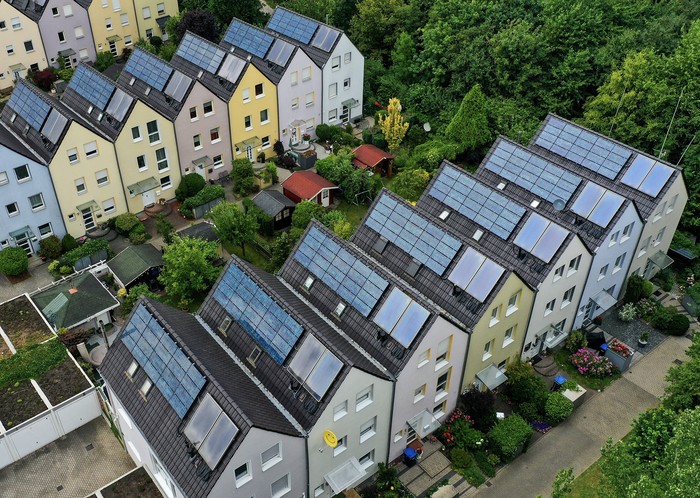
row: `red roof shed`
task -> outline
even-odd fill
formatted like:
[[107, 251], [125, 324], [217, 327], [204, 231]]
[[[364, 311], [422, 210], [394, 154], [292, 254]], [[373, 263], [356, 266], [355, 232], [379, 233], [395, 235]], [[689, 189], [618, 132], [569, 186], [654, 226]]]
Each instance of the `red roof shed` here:
[[363, 169], [368, 169], [376, 174], [385, 175], [390, 177], [392, 174], [392, 164], [395, 156], [379, 148], [372, 144], [362, 144], [353, 151], [354, 157], [353, 162], [356, 167]]
[[314, 201], [324, 206], [330, 205], [333, 201], [333, 190], [339, 187], [312, 171], [296, 171], [289, 178], [282, 183], [283, 191], [285, 196], [297, 203], [306, 200]]

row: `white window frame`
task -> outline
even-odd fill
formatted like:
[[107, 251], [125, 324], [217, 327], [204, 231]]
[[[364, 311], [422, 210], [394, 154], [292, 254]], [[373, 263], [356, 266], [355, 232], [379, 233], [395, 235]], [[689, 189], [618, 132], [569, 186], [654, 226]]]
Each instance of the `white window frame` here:
[[[279, 498], [287, 494], [291, 491], [291, 483], [289, 474], [286, 474], [272, 483], [271, 483], [270, 487], [271, 493], [271, 498]], [[283, 484], [284, 488], [274, 491], [274, 487], [279, 484]], [[284, 481], [284, 483], [281, 482]]]
[[358, 412], [362, 410], [373, 403], [373, 384], [361, 390], [356, 396], [355, 412]]
[[[269, 111], [268, 109], [264, 109], [260, 111], [260, 124], [262, 125], [266, 124], [270, 122], [270, 118]], [[263, 113], [265, 113], [265, 119], [263, 119]]]
[[299, 97], [293, 97], [291, 101], [291, 109], [293, 110], [298, 109], [299, 105]]
[[341, 65], [341, 57], [339, 56], [333, 56], [331, 65], [332, 71], [337, 71], [340, 69]]
[[150, 8], [151, 7], [147, 6], [142, 8], [142, 15], [144, 19], [148, 19], [151, 17]]
[[103, 211], [105, 214], [109, 214], [115, 211], [116, 209], [114, 198], [110, 198], [102, 202], [102, 207]]
[[370, 467], [370, 466], [374, 464], [374, 456], [375, 450], [373, 449], [367, 453], [359, 458], [359, 462], [365, 470], [366, 469]]
[[544, 316], [547, 316], [553, 312], [555, 307], [556, 302], [556, 298], [546, 303], [545, 307]]
[[360, 426], [359, 436], [359, 440], [360, 444], [361, 444], [372, 438], [377, 432], [377, 417], [375, 416], [369, 420], [364, 423]]
[[[110, 183], [108, 172], [109, 171], [105, 168], [96, 172], [95, 173], [96, 182], [98, 186], [99, 187], [107, 185]], [[99, 175], [104, 172], [104, 175]], [[100, 180], [104, 179], [104, 181]]]
[[337, 97], [338, 93], [338, 86], [337, 82], [335, 83], [331, 83], [328, 88], [329, 94], [329, 98], [332, 99]]
[[515, 332], [516, 326], [514, 325], [505, 330], [504, 337], [502, 348], [504, 348], [508, 346], [514, 342], [513, 336]]
[[654, 240], [653, 244], [656, 248], [661, 242], [665, 234], [666, 227], [662, 227], [657, 234]]
[[[84, 177], [80, 177], [80, 178], [75, 179], [74, 183], [75, 185], [76, 191], [78, 195], [83, 195], [87, 193], [87, 186], [86, 186]], [[79, 187], [82, 186], [82, 189]]]
[[[234, 469], [234, 480], [236, 488], [239, 488], [249, 482], [253, 479], [251, 462], [249, 461], [239, 466]], [[239, 477], [237, 473], [242, 468], [244, 468], [244, 473]]]
[[501, 306], [499, 305], [498, 305], [491, 310], [491, 314], [490, 318], [489, 327], [491, 327], [499, 323], [500, 319], [500, 310]]
[[430, 362], [430, 349], [426, 350], [419, 354], [417, 368], [421, 368], [422, 367]]
[[[31, 180], [32, 178], [31, 172], [28, 164], [26, 164], [14, 168], [15, 176], [18, 184], [20, 183], [24, 183]], [[26, 171], [26, 176], [20, 178], [19, 173], [18, 175], [18, 170], [22, 169], [23, 167]]]
[[[266, 450], [261, 453], [261, 468], [263, 472], [269, 469], [277, 464], [283, 460], [281, 443], [278, 442]], [[274, 455], [268, 457], [266, 461], [265, 454], [271, 451], [275, 451]]]
[[[210, 100], [203, 103], [203, 108], [204, 116], [206, 117], [215, 114], [215, 109], [213, 105], [213, 101]], [[208, 112], [206, 109], [208, 106], [210, 109]]]
[[634, 226], [634, 222], [632, 222], [624, 227], [622, 233], [621, 239], [621, 243], [622, 243], [629, 239], [631, 235]]
[[[167, 151], [165, 147], [156, 149], [155, 153], [156, 159], [157, 171], [160, 173], [166, 172], [170, 170], [168, 156]], [[158, 153], [162, 151], [164, 157], [159, 159]], [[165, 163], [165, 168], [161, 168], [161, 163]]]
[[451, 336], [441, 341], [438, 345], [436, 353], [436, 360], [435, 371], [437, 371], [449, 364], [452, 340], [452, 336]]
[[96, 141], [92, 141], [85, 144], [84, 145], [84, 150], [86, 158], [89, 159], [95, 157], [97, 157], [99, 154]]
[[414, 397], [413, 402], [414, 404], [419, 402], [420, 401], [425, 398], [425, 396], [427, 388], [427, 384], [423, 384], [414, 391]]
[[[255, 98], [258, 99], [265, 97], [265, 94], [264, 83], [260, 82], [262, 83], [257, 83], [254, 87]], [[260, 87], [260, 92], [258, 92], [258, 87]]]
[[621, 270], [625, 262], [626, 257], [626, 253], [623, 253], [616, 258], [613, 269], [612, 273], [614, 274]]
[[312, 68], [313, 67], [309, 66], [308, 67], [302, 68], [302, 81], [307, 81], [311, 79], [312, 75]]
[[[8, 214], [8, 217], [12, 217], [16, 216], [20, 214], [20, 211], [19, 206], [17, 202], [13, 202], [11, 203], [6, 205], [6, 210]], [[11, 206], [15, 207], [13, 211], [12, 212], [9, 208]]]
[[598, 280], [605, 278], [609, 269], [609, 264], [607, 264], [600, 268], [599, 273]]
[[337, 443], [335, 447], [333, 449], [333, 456], [336, 457], [341, 454], [347, 450], [347, 435], [337, 439]]
[[[79, 157], [77, 148], [71, 148], [66, 151], [68, 158], [70, 164], [75, 164], [79, 162]], [[74, 159], [71, 159], [72, 156], [74, 156]]]
[[563, 295], [562, 303], [561, 307], [562, 309], [569, 305], [572, 301], [575, 293], [575, 286], [572, 287], [568, 289], [567, 290]]
[[9, 179], [7, 173], [3, 171], [0, 171], [0, 186], [9, 183]]
[[334, 422], [339, 420], [348, 414], [348, 400], [345, 400], [334, 407], [333, 414], [333, 420]]
[[482, 356], [482, 361], [485, 361], [492, 357], [493, 342], [493, 338], [484, 344], [484, 348]]
[[582, 255], [579, 255], [575, 258], [574, 258], [570, 261], [568, 266], [567, 277], [577, 272], [579, 268]]
[[[159, 128], [157, 120], [153, 120], [146, 123], [147, 131], [149, 139], [149, 143], [152, 145], [157, 144], [161, 142]], [[151, 123], [155, 125], [155, 130], [151, 131], [150, 127]]]
[[520, 308], [518, 307], [521, 295], [521, 291], [519, 291], [510, 297], [508, 302], [506, 312], [506, 316], [510, 316], [510, 315], [515, 312]]
[[556, 281], [563, 277], [564, 273], [565, 267], [566, 266], [562, 265], [556, 269], [554, 273], [553, 281], [557, 282]]

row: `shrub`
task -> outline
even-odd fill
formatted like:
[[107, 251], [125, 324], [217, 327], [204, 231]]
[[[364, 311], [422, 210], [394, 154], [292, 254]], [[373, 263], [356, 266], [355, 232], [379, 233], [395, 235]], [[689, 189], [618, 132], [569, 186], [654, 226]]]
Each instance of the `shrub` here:
[[650, 320], [652, 326], [663, 332], [667, 332], [670, 323], [674, 316], [678, 315], [677, 310], [671, 306], [663, 307], [659, 306], [655, 311]]
[[340, 135], [341, 131], [338, 127], [325, 124], [318, 124], [316, 127], [316, 135], [320, 141], [333, 141]]
[[102, 72], [107, 68], [116, 62], [113, 54], [109, 51], [105, 51], [97, 54], [94, 66], [97, 71]]
[[545, 416], [547, 421], [552, 425], [557, 425], [571, 415], [574, 407], [572, 402], [562, 394], [558, 392], [549, 394], [545, 407]]
[[485, 478], [478, 469], [477, 467], [472, 466], [462, 471], [461, 474], [472, 486], [477, 487], [481, 485], [485, 482]]
[[518, 415], [512, 415], [504, 419], [499, 420], [489, 434], [489, 439], [493, 449], [503, 460], [510, 461], [516, 456], [521, 447], [528, 442], [534, 431], [526, 421]]
[[618, 313], [618, 317], [621, 321], [626, 322], [630, 322], [637, 317], [637, 312], [636, 305], [630, 302], [623, 305]]
[[187, 199], [181, 204], [180, 211], [184, 216], [191, 217], [194, 215], [193, 208], [200, 206], [219, 198], [224, 198], [225, 196], [224, 187], [217, 185], [207, 185], [195, 195]]
[[156, 216], [156, 229], [157, 233], [163, 237], [164, 242], [167, 244], [171, 243], [174, 232], [174, 225], [161, 213]]
[[619, 355], [626, 358], [630, 356], [631, 352], [628, 346], [616, 338], [614, 338], [609, 341], [608, 345], [609, 349], [613, 351]]
[[195, 195], [205, 187], [206, 183], [203, 177], [196, 173], [191, 173], [183, 176], [180, 183], [175, 192], [176, 197], [179, 202], [185, 201], [186, 199]]
[[152, 45], [158, 49], [162, 46], [163, 42], [162, 38], [157, 36], [152, 36], [149, 41], [151, 45]]
[[233, 161], [231, 176], [234, 184], [233, 187], [233, 192], [240, 196], [246, 196], [252, 192], [255, 181], [253, 165], [248, 159], [241, 159]]
[[20, 275], [26, 272], [28, 268], [28, 257], [24, 249], [17, 247], [8, 247], [0, 251], [0, 273], [10, 276], [15, 276]]
[[276, 156], [280, 157], [284, 155], [284, 146], [282, 142], [278, 140], [274, 143], [273, 148], [273, 150]]
[[661, 307], [658, 301], [652, 298], [644, 298], [639, 301], [636, 305], [636, 309], [639, 317], [647, 321], [651, 321], [657, 311]]
[[40, 240], [40, 255], [47, 259], [57, 259], [61, 255], [62, 247], [61, 240], [54, 235], [50, 236]]
[[530, 422], [537, 420], [540, 416], [539, 412], [536, 405], [531, 402], [525, 402], [516, 407], [516, 412], [527, 421]]
[[259, 163], [264, 163], [266, 158], [265, 152], [263, 151], [261, 151], [257, 156], [256, 158]]
[[473, 462], [472, 458], [467, 451], [461, 448], [457, 447], [452, 450], [450, 454], [450, 459], [454, 467], [460, 469], [465, 469], [472, 466]]
[[457, 446], [465, 449], [470, 443], [478, 447], [482, 445], [476, 442], [483, 436], [478, 430], [476, 435], [470, 432], [473, 424], [471, 418], [460, 410], [456, 408], [447, 418], [444, 424], [438, 431], [438, 437], [447, 447]]
[[62, 248], [62, 252], [65, 253], [78, 247], [77, 241], [76, 240], [72, 235], [67, 233], [63, 238], [61, 242]]
[[488, 456], [485, 452], [481, 451], [475, 451], [473, 455], [474, 460], [479, 468], [486, 476], [490, 477], [494, 477], [496, 474], [496, 470], [493, 464], [489, 460]]
[[416, 165], [430, 172], [436, 169], [444, 158], [453, 162], [459, 151], [459, 146], [449, 142], [445, 142], [440, 139], [434, 139], [417, 146], [413, 151], [412, 158]]
[[579, 329], [575, 329], [570, 332], [569, 336], [565, 339], [564, 347], [571, 353], [575, 352], [586, 347], [588, 343], [586, 337], [585, 333]]
[[495, 397], [491, 391], [481, 391], [478, 389], [474, 388], [461, 395], [461, 402], [464, 413], [470, 416], [474, 423], [474, 427], [483, 432], [488, 432], [496, 421], [495, 408], [494, 410]]
[[581, 375], [595, 377], [603, 377], [613, 375], [615, 369], [609, 359], [602, 356], [598, 356], [594, 353], [584, 349], [582, 349], [571, 355], [569, 359]]
[[662, 270], [655, 276], [655, 280], [662, 289], [667, 292], [671, 291], [675, 282], [674, 273], [668, 268]]
[[150, 237], [146, 230], [144, 223], [140, 223], [134, 227], [129, 233], [129, 239], [132, 244], [137, 245], [143, 244]]
[[685, 334], [689, 328], [690, 324], [688, 317], [680, 313], [676, 313], [676, 314], [672, 316], [669, 322], [667, 330], [668, 334], [676, 336], [680, 336]]
[[261, 234], [271, 236], [274, 231], [274, 219], [269, 215], [263, 211], [249, 198], [244, 198], [242, 202], [245, 212], [253, 215], [258, 223], [258, 230]]
[[372, 144], [373, 142], [373, 133], [372, 129], [368, 128], [367, 128], [362, 131], [362, 141], [366, 144]]
[[135, 214], [126, 212], [116, 217], [115, 223], [115, 227], [119, 234], [124, 236], [128, 236], [131, 231], [139, 224], [141, 223], [137, 216]]
[[642, 299], [650, 297], [653, 291], [653, 284], [642, 277], [638, 275], [632, 275], [628, 278], [626, 292], [622, 302], [627, 303], [637, 303]]
[[98, 253], [103, 250], [107, 252], [107, 259], [111, 258], [112, 252], [108, 242], [103, 239], [90, 239], [80, 246], [66, 253], [59, 259], [62, 266], [60, 270], [63, 275], [63, 265], [69, 269], [69, 273], [72, 273], [72, 266], [80, 259], [86, 256], [91, 256]]
[[142, 283], [134, 286], [130, 289], [124, 299], [120, 308], [120, 313], [124, 318], [130, 313], [138, 300], [142, 296], [157, 300], [161, 297], [152, 292], [145, 283]]
[[509, 379], [507, 385], [507, 392], [512, 402], [518, 404], [526, 402], [532, 402], [540, 413], [543, 411], [548, 391], [546, 383], [543, 378], [533, 373], [528, 376], [517, 376], [511, 379], [508, 373]]
[[55, 82], [58, 78], [55, 71], [51, 67], [43, 70], [33, 73], [32, 78], [33, 82], [43, 91], [49, 91], [53, 82]]
[[48, 264], [47, 269], [52, 276], [56, 279], [60, 277], [60, 268], [61, 264], [59, 260], [55, 260]]

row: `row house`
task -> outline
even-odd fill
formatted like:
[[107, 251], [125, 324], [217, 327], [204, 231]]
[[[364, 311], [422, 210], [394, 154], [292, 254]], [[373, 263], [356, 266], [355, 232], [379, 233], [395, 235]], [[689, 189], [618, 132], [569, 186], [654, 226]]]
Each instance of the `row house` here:
[[202, 110], [205, 118], [217, 113], [225, 114], [228, 118], [230, 134], [226, 138], [232, 145], [233, 159], [248, 159], [254, 162], [262, 151], [268, 156], [273, 155], [272, 145], [278, 140], [277, 92], [276, 85], [252, 63], [249, 57], [244, 58], [235, 53], [228, 52], [219, 46], [187, 31], [171, 61], [173, 67], [200, 83], [218, 97], [208, 102]]
[[0, 1], [0, 90], [10, 89], [21, 79], [26, 77], [29, 70], [36, 72], [47, 67], [48, 62], [38, 22], [41, 16], [43, 7], [31, 0], [17, 0], [12, 2]]
[[321, 71], [321, 93], [320, 98], [322, 122], [326, 124], [346, 124], [361, 116], [363, 103], [364, 58], [345, 33], [331, 26], [301, 15], [281, 7], [277, 7], [266, 26], [266, 30], [277, 35], [293, 44], [298, 45], [311, 59]]
[[506, 380], [504, 372], [509, 362], [517, 358], [520, 353], [534, 298], [533, 290], [499, 253], [487, 253], [471, 238], [453, 231], [441, 219], [431, 219], [419, 209], [387, 190], [383, 190], [374, 202], [360, 226], [356, 230], [351, 240], [359, 249], [368, 254], [391, 272], [402, 278], [414, 289], [435, 303], [465, 326], [469, 336], [468, 350], [455, 350], [454, 354], [463, 356], [464, 368], [459, 391], [474, 387], [493, 389]]
[[235, 18], [231, 23], [221, 42], [221, 46], [229, 52], [238, 54], [245, 58], [250, 57], [251, 63], [263, 73], [277, 88], [278, 135], [281, 141], [288, 147], [299, 145], [304, 134], [308, 134], [315, 139], [315, 125], [322, 122], [322, 107], [321, 103], [322, 87], [321, 70], [305, 51], [295, 44], [289, 43], [273, 32], [267, 32]]
[[[592, 254], [576, 230], [567, 229], [556, 218], [539, 208], [540, 203], [528, 198], [526, 202], [508, 197], [505, 192], [508, 188], [504, 183], [498, 188], [490, 186], [445, 160], [417, 204], [418, 208], [433, 219], [439, 219], [462, 236], [470, 239], [486, 254], [499, 254], [535, 292], [531, 317], [524, 333], [524, 346], [523, 357], [532, 357], [546, 347], [552, 347], [566, 337], [575, 319], [577, 304], [581, 298], [592, 261]], [[504, 310], [495, 308], [491, 312], [490, 321], [498, 322]], [[499, 148], [495, 146], [483, 162], [488, 163]]]
[[75, 68], [79, 63], [94, 62], [96, 57], [96, 51], [88, 11], [91, 0], [49, 0], [45, 3], [42, 16], [38, 21], [45, 51], [48, 58], [48, 63], [54, 67], [59, 67], [58, 58], [62, 57], [67, 67]]
[[457, 404], [463, 368], [463, 354], [467, 349], [469, 336], [460, 322], [421, 295], [350, 243], [339, 238], [315, 220], [281, 269], [280, 275], [288, 284], [370, 356], [376, 359], [394, 378], [391, 425], [383, 435], [389, 441], [388, 461], [399, 458], [407, 446], [433, 432]]
[[132, 90], [138, 98], [174, 124], [177, 145], [180, 161], [181, 174], [197, 173], [207, 180], [215, 180], [231, 172], [232, 154], [228, 116], [226, 112], [214, 112], [216, 100], [216, 108], [223, 109], [223, 103], [200, 82], [190, 77], [144, 49], [137, 47], [129, 59], [118, 80], [119, 85]]
[[[54, 235], [61, 237], [66, 233], [48, 168], [44, 160], [23, 143], [0, 120], [0, 197], [4, 208], [0, 212], [0, 250], [9, 246], [22, 247], [30, 256], [39, 250], [39, 240]], [[10, 119], [16, 107], [22, 107], [18, 103], [18, 97], [13, 97], [5, 107]]]

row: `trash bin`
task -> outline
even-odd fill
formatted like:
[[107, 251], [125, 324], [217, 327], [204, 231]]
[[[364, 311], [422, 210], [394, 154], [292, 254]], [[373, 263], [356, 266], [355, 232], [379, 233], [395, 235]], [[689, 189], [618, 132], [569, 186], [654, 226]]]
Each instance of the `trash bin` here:
[[409, 467], [411, 467], [415, 465], [417, 460], [417, 451], [412, 448], [406, 448], [404, 451], [403, 456], [403, 460], [405, 464]]

